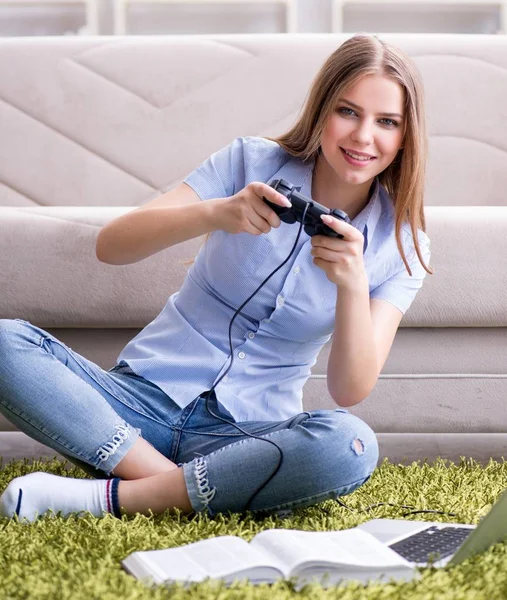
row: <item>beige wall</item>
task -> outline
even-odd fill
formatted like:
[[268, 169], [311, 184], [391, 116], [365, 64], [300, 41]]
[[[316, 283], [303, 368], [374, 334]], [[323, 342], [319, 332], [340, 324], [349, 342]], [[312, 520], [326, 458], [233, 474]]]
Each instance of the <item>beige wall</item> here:
[[[222, 33], [275, 33], [284, 31], [284, 10], [281, 6], [257, 5], [253, 0], [251, 5], [228, 8], [228, 18], [223, 17], [224, 5], [208, 6], [138, 6], [131, 9], [129, 23], [131, 34]], [[407, 2], [407, 7], [379, 7], [373, 4], [361, 7], [347, 7], [345, 13], [345, 31], [409, 32], [472, 33], [497, 33], [499, 20], [498, 11], [494, 6], [480, 8], [445, 6], [445, 0], [441, 7], [422, 7], [422, 0], [418, 8], [410, 6], [411, 2]], [[73, 34], [85, 25], [84, 10], [77, 7], [45, 7], [35, 8], [7, 7], [0, 4], [0, 36]], [[304, 32], [330, 32], [331, 0], [299, 0], [299, 31]], [[112, 0], [101, 0], [100, 34], [112, 34]]]

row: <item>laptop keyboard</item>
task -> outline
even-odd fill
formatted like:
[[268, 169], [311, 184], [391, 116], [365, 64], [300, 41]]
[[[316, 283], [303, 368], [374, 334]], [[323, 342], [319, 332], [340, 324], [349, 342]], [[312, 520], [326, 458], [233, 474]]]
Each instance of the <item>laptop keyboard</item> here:
[[438, 528], [434, 526], [428, 528], [389, 546], [392, 549], [398, 553], [410, 562], [421, 563], [425, 563], [431, 560], [439, 560], [455, 553], [455, 552], [473, 530], [465, 528], [451, 527]]

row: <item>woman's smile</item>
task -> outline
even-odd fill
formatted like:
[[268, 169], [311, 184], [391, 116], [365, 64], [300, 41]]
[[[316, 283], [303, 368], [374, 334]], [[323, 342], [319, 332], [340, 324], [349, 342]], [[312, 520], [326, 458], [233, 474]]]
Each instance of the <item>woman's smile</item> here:
[[362, 156], [359, 159], [360, 154], [353, 153], [340, 147], [340, 151], [341, 151], [345, 159], [349, 164], [360, 167], [364, 167], [368, 165], [376, 159], [376, 157], [372, 157]]

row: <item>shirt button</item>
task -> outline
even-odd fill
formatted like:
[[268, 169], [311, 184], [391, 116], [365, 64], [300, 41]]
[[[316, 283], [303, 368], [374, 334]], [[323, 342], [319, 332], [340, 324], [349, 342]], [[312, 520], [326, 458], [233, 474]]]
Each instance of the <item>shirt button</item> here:
[[222, 381], [227, 382], [229, 380], [229, 376], [227, 375], [225, 375], [222, 380]]
[[239, 356], [240, 359], [244, 359], [246, 355], [244, 352], [239, 352], [238, 356]]
[[293, 272], [296, 274], [298, 274], [300, 271], [300, 266], [298, 265], [295, 267]]
[[283, 297], [284, 296], [278, 296], [277, 301], [278, 306], [283, 306], [285, 301]]
[[248, 332], [248, 338], [250, 339], [254, 339], [255, 337], [255, 333], [251, 332]]

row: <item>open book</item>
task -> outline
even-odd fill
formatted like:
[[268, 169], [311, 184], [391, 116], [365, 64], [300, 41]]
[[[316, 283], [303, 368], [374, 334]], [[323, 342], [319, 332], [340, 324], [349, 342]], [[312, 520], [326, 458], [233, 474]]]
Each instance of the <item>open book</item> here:
[[407, 580], [415, 576], [414, 568], [404, 559], [369, 533], [357, 528], [328, 532], [312, 532], [295, 530], [271, 529], [259, 533], [249, 542], [234, 536], [220, 536], [175, 548], [134, 552], [122, 561], [123, 568], [137, 578], [157, 584], [168, 582], [200, 582], [208, 578], [221, 579], [228, 583], [236, 579], [248, 579], [253, 583], [270, 583], [282, 578], [295, 578], [297, 587], [313, 581], [329, 586], [351, 579], [366, 582], [371, 580], [386, 581], [390, 579]]

